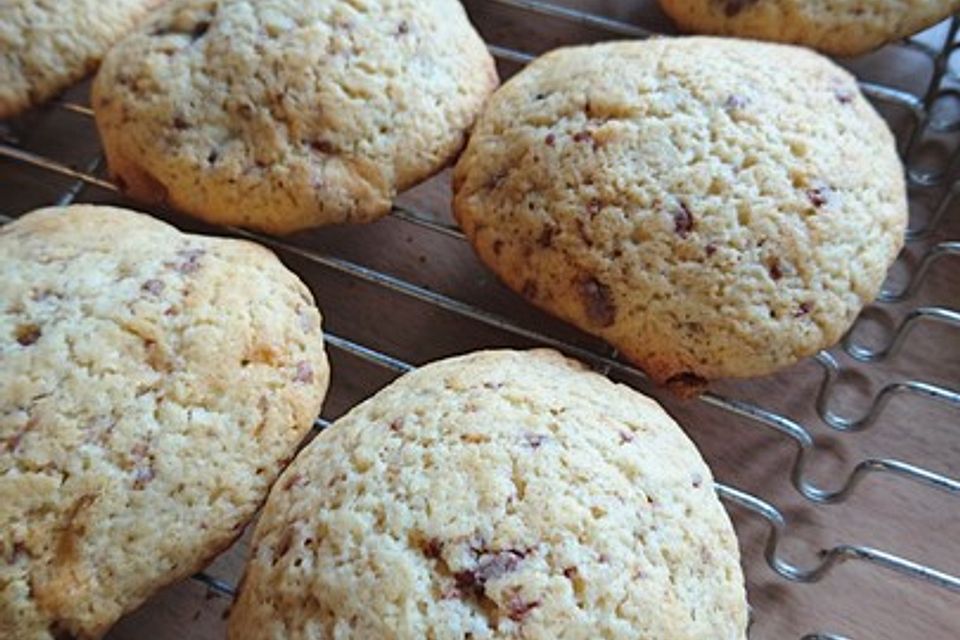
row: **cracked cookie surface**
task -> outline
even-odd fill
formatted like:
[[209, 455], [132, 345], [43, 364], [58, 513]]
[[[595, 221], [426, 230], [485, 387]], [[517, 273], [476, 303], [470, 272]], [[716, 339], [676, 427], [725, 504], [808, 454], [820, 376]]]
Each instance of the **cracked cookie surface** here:
[[94, 70], [111, 45], [131, 29], [152, 8], [165, 0], [62, 0], [55, 2], [47, 0], [11, 0], [0, 3], [0, 118], [10, 117], [25, 109], [43, 102]]
[[903, 173], [890, 130], [860, 93], [854, 78], [818, 53], [785, 45], [696, 37], [606, 44], [558, 50], [534, 62], [498, 90], [482, 114], [454, 173], [454, 214], [480, 256], [506, 284], [542, 308], [608, 341], [658, 381], [696, 389], [706, 379], [765, 375], [837, 342], [864, 304], [873, 299], [901, 245], [908, 214]]
[[655, 402], [549, 350], [480, 352], [427, 365], [402, 377], [337, 421], [302, 451], [273, 488], [255, 532], [252, 555], [229, 624], [230, 639], [423, 639], [446, 640], [510, 638], [587, 640], [596, 638], [708, 640], [745, 639], [747, 612], [736, 538], [716, 495], [710, 472], [688, 438]]
[[147, 216], [109, 207], [77, 206], [39, 210], [0, 228], [0, 472], [0, 637], [38, 639], [67, 637], [96, 638], [158, 588], [195, 571], [237, 537], [317, 416], [329, 379], [319, 316], [308, 289], [270, 252], [251, 243], [188, 235]]
[[960, 10], [960, 0], [658, 0], [664, 11], [673, 18], [681, 29], [692, 32], [760, 39], [808, 46], [832, 55], [853, 56], [866, 53], [883, 45], [914, 34], [941, 21]]
[[174, 0], [140, 31], [120, 43], [106, 59], [94, 85], [93, 105], [111, 171], [124, 191], [138, 199], [169, 204], [214, 223], [239, 225], [279, 233], [330, 223], [371, 221], [389, 212], [394, 196], [445, 167], [458, 153], [484, 101], [498, 82], [493, 61], [457, 0], [273, 0]]

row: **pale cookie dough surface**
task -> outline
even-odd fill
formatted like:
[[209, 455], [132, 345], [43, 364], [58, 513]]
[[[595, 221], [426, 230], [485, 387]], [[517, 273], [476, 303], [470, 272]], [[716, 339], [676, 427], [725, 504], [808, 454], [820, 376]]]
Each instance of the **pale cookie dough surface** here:
[[282, 233], [328, 223], [369, 221], [388, 213], [395, 195], [445, 167], [459, 152], [480, 108], [498, 81], [493, 61], [457, 0], [274, 0], [266, 3], [243, 0], [174, 0], [143, 30], [121, 42], [106, 59], [95, 83], [93, 103], [111, 171], [124, 191], [141, 200], [166, 203], [209, 221]]
[[902, 243], [907, 214], [904, 179], [891, 133], [846, 72], [813, 52], [789, 46], [707, 38], [681, 38], [606, 44], [555, 51], [533, 63], [494, 94], [454, 172], [454, 213], [481, 257], [508, 285], [539, 306], [610, 342], [658, 381], [697, 386], [705, 379], [759, 375], [777, 370], [838, 341], [864, 303], [873, 299]]
[[6, 118], [46, 100], [95, 69], [110, 46], [133, 27], [151, 7], [158, 5], [164, 0], [6, 0], [0, 3], [0, 118]]
[[716, 496], [711, 474], [691, 442], [655, 402], [550, 351], [485, 351], [428, 365], [405, 376], [347, 414], [305, 448], [275, 485], [255, 532], [254, 550], [228, 626], [231, 640], [278, 639], [449, 640], [511, 638], [529, 639], [730, 640], [745, 638], [747, 610], [736, 539], [728, 518]]
[[659, 0], [662, 9], [675, 20], [681, 29], [692, 32], [760, 39], [808, 46], [832, 55], [849, 56], [863, 54], [890, 42], [909, 36], [935, 24], [960, 10], [960, 0]]
[[329, 379], [318, 312], [306, 287], [268, 251], [250, 243], [188, 235], [146, 216], [108, 207], [77, 206], [40, 210], [0, 228], [0, 638], [14, 639], [96, 638], [158, 588], [195, 571], [237, 537], [317, 416]]

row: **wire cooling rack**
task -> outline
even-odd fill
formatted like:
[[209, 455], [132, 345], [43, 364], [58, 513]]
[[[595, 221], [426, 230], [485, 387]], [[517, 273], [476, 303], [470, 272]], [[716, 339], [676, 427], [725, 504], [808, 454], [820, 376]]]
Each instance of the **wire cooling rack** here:
[[[271, 247], [310, 284], [326, 317], [328, 343], [334, 366], [334, 386], [314, 432], [390, 379], [436, 357], [483, 346], [551, 346], [660, 398], [696, 439], [722, 481], [716, 488], [734, 517], [743, 548], [755, 621], [753, 636], [835, 640], [851, 637], [960, 637], [960, 565], [944, 567], [960, 554], [959, 482], [960, 440], [955, 431], [960, 408], [960, 352], [955, 347], [960, 313], [948, 307], [960, 291], [960, 283], [946, 267], [960, 252], [952, 222], [960, 208], [960, 81], [951, 65], [960, 22], [956, 16], [928, 37], [908, 40], [851, 65], [864, 91], [892, 125], [907, 169], [912, 211], [907, 245], [875, 305], [867, 309], [838, 347], [771, 379], [718, 385], [695, 400], [681, 404], [649, 387], [644, 375], [603, 344], [528, 308], [481, 269], [449, 216], [445, 174], [404, 196], [387, 220], [362, 228], [321, 230], [279, 239], [237, 229], [211, 228], [163, 210], [154, 213], [188, 229], [246, 237]], [[46, 107], [0, 126], [0, 223], [38, 206], [76, 201], [117, 202], [117, 188], [106, 178], [84, 86]], [[506, 78], [536, 55], [556, 45], [623, 37], [647, 37], [669, 29], [668, 22], [641, 2], [634, 11], [603, 1], [560, 4], [533, 0], [476, 0], [466, 3]], [[245, 552], [243, 543], [194, 579], [208, 591], [206, 599], [190, 589], [164, 606], [189, 610], [170, 614], [148, 607], [117, 628], [116, 637], [162, 637], [164, 623], [173, 629], [166, 637], [219, 637], [223, 627], [207, 619], [210, 599], [230, 601]], [[882, 430], [899, 433], [896, 449], [923, 460], [860, 454], [861, 446], [844, 447], [860, 432]], [[890, 538], [903, 552], [848, 542], [842, 535], [905, 522]], [[847, 560], [863, 566], [843, 588], [824, 583], [813, 596], [783, 590], [784, 586], [822, 582]], [[890, 613], [889, 597], [916, 591], [924, 604], [918, 609]], [[913, 541], [929, 541], [933, 551], [922, 561], [912, 559]], [[814, 554], [789, 541], [807, 535], [823, 547]], [[877, 512], [877, 522], [852, 530], [846, 522], [863, 519], [863, 512]], [[835, 502], [858, 507], [819, 521]], [[932, 435], [916, 416], [948, 425]], [[836, 616], [822, 613], [832, 600], [843, 604]], [[860, 484], [870, 476], [887, 476], [889, 482]], [[878, 500], [858, 501], [862, 494], [879, 494]], [[873, 590], [893, 580], [893, 591]], [[752, 487], [737, 488], [741, 475]], [[890, 626], [906, 617], [899, 631]], [[202, 623], [208, 631], [190, 631]]]

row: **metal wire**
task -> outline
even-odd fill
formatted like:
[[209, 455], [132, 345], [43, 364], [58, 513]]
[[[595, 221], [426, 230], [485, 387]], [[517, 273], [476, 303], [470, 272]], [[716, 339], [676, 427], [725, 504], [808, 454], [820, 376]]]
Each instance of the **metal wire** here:
[[[909, 39], [903, 44], [929, 57], [933, 69], [927, 92], [921, 97], [878, 83], [860, 82], [861, 90], [874, 101], [903, 110], [911, 120], [900, 143], [907, 168], [907, 179], [913, 189], [936, 194], [934, 211], [924, 225], [908, 229], [908, 242], [928, 237], [939, 228], [960, 192], [960, 182], [945, 188], [946, 178], [960, 162], [960, 149], [954, 149], [941, 168], [929, 169], [918, 162], [927, 134], [960, 131], [960, 119], [936, 119], [931, 115], [937, 102], [958, 92], [943, 85], [960, 20], [952, 19], [947, 45], [940, 49]], [[553, 346], [602, 370], [638, 381], [646, 379], [641, 371], [617, 358], [616, 351], [607, 356], [563, 341], [512, 320], [363, 265], [274, 238], [234, 228], [235, 235], [246, 236], [338, 272], [540, 344]], [[904, 462], [885, 458], [861, 460], [836, 489], [822, 489], [806, 479], [805, 473], [816, 450], [812, 435], [804, 425], [756, 405], [707, 392], [699, 399], [708, 405], [741, 417], [791, 439], [797, 448], [790, 474], [793, 485], [806, 499], [819, 504], [839, 502], [847, 498], [868, 474], [890, 474], [951, 495], [960, 495], [959, 481]], [[837, 564], [851, 559], [868, 563], [959, 593], [960, 578], [869, 547], [842, 544], [825, 551], [819, 563], [803, 569], [785, 560], [777, 552], [786, 528], [785, 518], [776, 507], [758, 497], [727, 485], [717, 484], [718, 495], [728, 503], [744, 508], [767, 522], [769, 530], [765, 551], [766, 563], [783, 578], [797, 582], [817, 582]], [[835, 357], [825, 351], [815, 358], [824, 371], [816, 401], [817, 414], [835, 431], [861, 431], [874, 424], [888, 403], [898, 395], [910, 395], [960, 408], [960, 393], [931, 383], [913, 380], [891, 383], [883, 387], [860, 418], [842, 417], [828, 408], [842, 370]], [[907, 314], [881, 347], [869, 348], [853, 341], [854, 330], [845, 337], [843, 347], [854, 359], [866, 363], [884, 361], [896, 355], [915, 326], [930, 321], [960, 327], [959, 312], [940, 307], [922, 307]], [[489, 0], [492, 4], [575, 23], [621, 37], [646, 37], [652, 33], [633, 24], [537, 0]], [[97, 176], [101, 157], [80, 170], [10, 144], [0, 143], [0, 156], [74, 180], [58, 202], [70, 203], [86, 184], [117, 192], [116, 185]], [[960, 252], [960, 242], [940, 242], [928, 250], [901, 289], [884, 289], [879, 301], [899, 304], [914, 295], [935, 264]], [[329, 346], [399, 374], [413, 369], [411, 365], [346, 337], [326, 334]], [[392, 217], [444, 236], [464, 240], [461, 231], [412, 209], [396, 208]], [[498, 59], [524, 65], [535, 57], [530, 53], [494, 44], [488, 47]], [[217, 594], [232, 598], [235, 589], [227, 582], [201, 572], [194, 577]], [[93, 115], [89, 106], [63, 101], [58, 107], [88, 118]], [[801, 640], [848, 640], [842, 636], [821, 633], [805, 635]], [[330, 425], [320, 416], [313, 427], [316, 433]], [[0, 221], [10, 221], [9, 217], [0, 215]]]

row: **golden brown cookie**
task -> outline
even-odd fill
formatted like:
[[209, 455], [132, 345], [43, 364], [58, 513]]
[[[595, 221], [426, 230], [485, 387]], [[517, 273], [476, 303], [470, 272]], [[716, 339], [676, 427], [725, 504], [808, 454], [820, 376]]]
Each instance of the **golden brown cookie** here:
[[9, 0], [0, 3], [0, 118], [10, 117], [25, 109], [43, 102], [95, 69], [110, 46], [131, 29], [152, 8], [165, 0], [63, 0], [56, 2], [36, 0]]
[[195, 572], [239, 535], [318, 414], [329, 380], [319, 315], [307, 288], [268, 251], [252, 243], [187, 235], [144, 215], [108, 207], [78, 206], [38, 210], [0, 228], [0, 471], [0, 639], [96, 638], [160, 587]]
[[507, 284], [537, 305], [610, 342], [658, 381], [687, 385], [704, 379], [765, 375], [837, 342], [865, 303], [872, 301], [901, 245], [907, 216], [904, 179], [891, 132], [859, 91], [854, 78], [824, 57], [798, 47], [709, 38], [680, 38], [606, 44], [558, 50], [535, 61], [493, 96], [455, 170], [455, 215], [481, 257]]
[[960, 10], [960, 0], [659, 0], [662, 9], [675, 20], [680, 28], [688, 32], [742, 37], [804, 45], [832, 55], [843, 56], [859, 55], [926, 29]]
[[717, 498], [710, 472], [692, 443], [655, 402], [550, 351], [484, 351], [431, 364], [404, 376], [347, 414], [305, 448], [274, 486], [255, 532], [252, 555], [228, 626], [231, 640], [282, 638], [293, 640], [441, 640], [484, 639], [573, 640], [658, 638], [676, 640], [741, 640], [746, 637], [747, 609], [736, 541], [730, 522]]
[[93, 103], [111, 171], [122, 189], [139, 200], [167, 203], [211, 222], [244, 226], [279, 233], [330, 223], [370, 221], [388, 213], [395, 195], [445, 167], [459, 152], [479, 110], [497, 82], [494, 63], [457, 0], [282, 0], [265, 4], [248, 0], [174, 0], [145, 28], [120, 43], [106, 59], [94, 87]]

